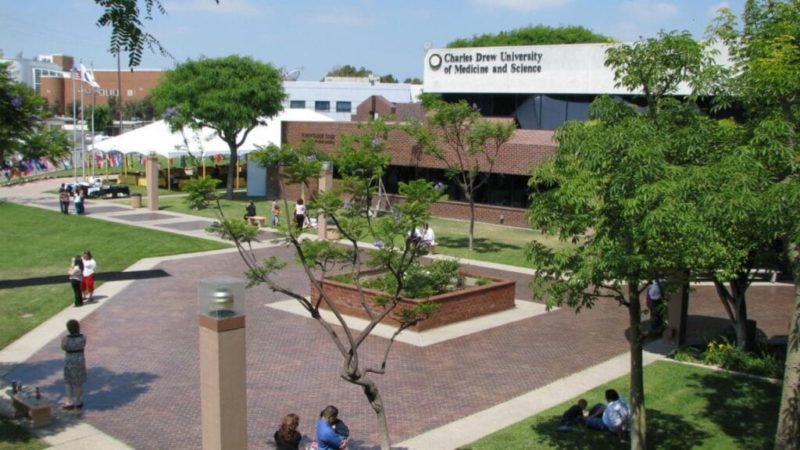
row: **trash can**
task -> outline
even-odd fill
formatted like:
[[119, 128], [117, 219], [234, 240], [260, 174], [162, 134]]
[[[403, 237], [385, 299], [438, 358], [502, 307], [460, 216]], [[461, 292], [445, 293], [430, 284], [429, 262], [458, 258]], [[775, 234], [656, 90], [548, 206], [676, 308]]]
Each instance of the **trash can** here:
[[142, 205], [142, 195], [138, 193], [131, 193], [130, 196], [131, 203], [131, 207], [136, 208], [140, 208]]

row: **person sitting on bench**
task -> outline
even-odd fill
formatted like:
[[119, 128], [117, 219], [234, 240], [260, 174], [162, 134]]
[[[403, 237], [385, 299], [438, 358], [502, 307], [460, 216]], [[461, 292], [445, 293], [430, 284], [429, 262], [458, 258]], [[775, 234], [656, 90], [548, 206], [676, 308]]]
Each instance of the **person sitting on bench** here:
[[257, 216], [256, 215], [256, 208], [254, 203], [251, 199], [246, 206], [246, 211], [244, 216], [244, 220], [247, 221], [251, 217]]

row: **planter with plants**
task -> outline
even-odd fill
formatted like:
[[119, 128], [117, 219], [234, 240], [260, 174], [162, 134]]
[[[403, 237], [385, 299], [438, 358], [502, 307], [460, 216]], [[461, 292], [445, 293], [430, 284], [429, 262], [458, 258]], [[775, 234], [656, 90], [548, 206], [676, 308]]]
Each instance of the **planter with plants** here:
[[[428, 318], [411, 327], [412, 331], [422, 331], [513, 308], [515, 295], [515, 285], [514, 281], [474, 275], [461, 271], [458, 262], [454, 260], [436, 260], [425, 266], [415, 265], [407, 271], [404, 277], [404, 285], [401, 290], [401, 303], [395, 315], [386, 317], [389, 325], [398, 325], [399, 321], [396, 315], [403, 315], [403, 310], [422, 303], [431, 303], [437, 306], [435, 312]], [[360, 288], [371, 308], [380, 308], [382, 299], [397, 289], [395, 279], [382, 271], [363, 271], [358, 284], [349, 273], [331, 276], [322, 280], [321, 285], [338, 310], [344, 314], [367, 319], [361, 300]], [[316, 298], [317, 292], [312, 284], [312, 298]]]

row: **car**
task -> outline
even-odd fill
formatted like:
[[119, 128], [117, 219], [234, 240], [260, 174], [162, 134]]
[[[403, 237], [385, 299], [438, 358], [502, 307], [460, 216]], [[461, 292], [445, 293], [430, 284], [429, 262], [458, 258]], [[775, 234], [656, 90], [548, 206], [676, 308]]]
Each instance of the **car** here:
[[126, 197], [130, 196], [130, 188], [126, 185], [102, 185], [102, 179], [98, 177], [91, 177], [88, 182], [77, 182], [61, 183], [61, 189], [66, 189], [71, 192], [75, 192], [79, 188], [85, 191], [86, 195], [91, 198], [103, 198], [109, 196], [116, 198], [120, 196]]

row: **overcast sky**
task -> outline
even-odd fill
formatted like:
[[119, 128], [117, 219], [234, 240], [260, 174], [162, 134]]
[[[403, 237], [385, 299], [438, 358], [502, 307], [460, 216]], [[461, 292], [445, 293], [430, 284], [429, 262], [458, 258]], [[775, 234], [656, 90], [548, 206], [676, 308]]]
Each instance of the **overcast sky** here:
[[[220, 0], [220, 6], [212, 0], [161, 0], [168, 13], [146, 23], [146, 28], [173, 54], [174, 60], [146, 51], [140, 67], [169, 69], [179, 62], [204, 56], [216, 57], [234, 54], [249, 56], [287, 70], [302, 68], [300, 80], [319, 80], [333, 67], [347, 64], [366, 67], [381, 75], [392, 74], [401, 81], [409, 77], [422, 78], [424, 46], [443, 47], [454, 39], [534, 25], [579, 25], [626, 42], [653, 36], [660, 30], [687, 30], [701, 38], [719, 6], [727, 6], [740, 15], [745, 0], [662, 0], [328, 0]], [[0, 49], [8, 58], [22, 52], [26, 58], [42, 54], [68, 54], [98, 69], [116, 69], [116, 60], [107, 52], [110, 30], [96, 27], [96, 21], [102, 11], [93, 0], [1, 0], [0, 5]]]

